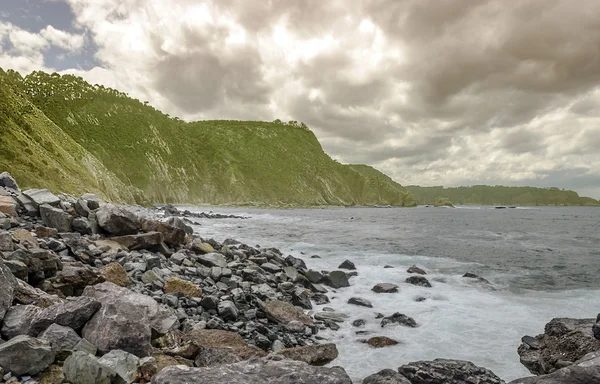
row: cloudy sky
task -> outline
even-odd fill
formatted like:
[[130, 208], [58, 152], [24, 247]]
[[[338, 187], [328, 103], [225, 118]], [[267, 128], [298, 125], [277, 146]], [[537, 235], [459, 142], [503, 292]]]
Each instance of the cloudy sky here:
[[341, 162], [370, 164], [403, 184], [446, 185], [496, 184], [550, 186], [573, 189], [584, 195], [600, 197], [600, 1], [591, 0], [369, 0], [0, 0], [0, 67], [18, 69], [23, 75], [38, 69], [78, 74], [88, 81], [116, 88], [151, 104], [169, 114], [188, 120], [212, 118], [303, 121], [312, 128], [328, 153]]

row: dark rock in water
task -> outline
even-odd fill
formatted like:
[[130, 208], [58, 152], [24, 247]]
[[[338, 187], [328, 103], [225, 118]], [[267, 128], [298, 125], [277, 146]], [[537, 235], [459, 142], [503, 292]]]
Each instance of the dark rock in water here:
[[319, 272], [314, 270], [307, 270], [304, 274], [305, 277], [312, 283], [316, 284], [320, 283], [323, 279], [323, 275]]
[[19, 187], [16, 181], [10, 174], [10, 173], [5, 171], [5, 172], [0, 173], [0, 187], [4, 187], [12, 189], [17, 192], [21, 192], [20, 191]]
[[417, 325], [416, 321], [412, 318], [403, 314], [397, 312], [389, 316], [383, 318], [381, 322], [381, 326], [382, 328], [390, 324], [397, 324], [404, 325], [410, 327], [416, 327]]
[[352, 262], [348, 260], [343, 261], [338, 267], [338, 269], [356, 270], [355, 264]]
[[423, 276], [411, 276], [406, 279], [406, 283], [407, 283], [419, 286], [427, 287], [431, 287], [431, 285], [429, 281]]
[[464, 274], [463, 277], [468, 278], [470, 278], [478, 280], [478, 281], [483, 283], [490, 284], [490, 282], [484, 278], [472, 273], [471, 273], [468, 272]]
[[152, 380], [152, 384], [182, 384], [186, 383], [205, 384], [263, 384], [267, 383], [288, 384], [352, 384], [351, 379], [341, 367], [328, 368], [312, 366], [302, 362], [290, 360], [260, 359], [251, 360], [233, 364], [204, 368], [193, 368], [181, 366], [168, 367], [159, 372]]
[[373, 307], [370, 301], [368, 301], [368, 300], [356, 297], [353, 297], [348, 300], [348, 304], [352, 304], [365, 307], [371, 308]]
[[600, 351], [596, 351], [585, 356], [573, 364], [545, 375], [523, 378], [512, 381], [508, 384], [596, 384], [600, 383]]
[[287, 266], [293, 266], [299, 269], [304, 269], [306, 271], [307, 267], [305, 263], [302, 259], [296, 258], [290, 255], [285, 258], [285, 262]]
[[408, 274], [409, 273], [414, 273], [418, 274], [423, 275], [427, 274], [424, 270], [420, 268], [415, 265], [412, 266], [407, 269]]
[[15, 291], [17, 287], [17, 280], [13, 275], [10, 270], [3, 262], [0, 257], [0, 287], [2, 287], [0, 290], [0, 324], [6, 313], [10, 307], [13, 301], [15, 295]]
[[352, 322], [352, 324], [353, 326], [358, 327], [362, 327], [366, 325], [366, 320], [362, 319], [357, 319]]
[[419, 361], [410, 363], [399, 367], [398, 372], [409, 380], [411, 384], [464, 384], [468, 383], [487, 384], [504, 384], [504, 381], [497, 376], [492, 372], [484, 368], [476, 366], [472, 363], [467, 361], [443, 359], [436, 359], [432, 361]]
[[587, 354], [595, 351], [600, 350], [600, 340], [595, 338], [592, 329], [595, 324], [595, 319], [583, 319], [555, 318], [545, 325], [544, 334], [536, 336], [533, 342], [532, 338], [526, 338], [518, 348], [518, 353], [520, 357], [520, 361], [532, 374], [547, 374], [564, 367], [560, 362], [565, 361], [573, 362], [582, 358]]
[[391, 369], [385, 369], [367, 377], [363, 380], [362, 384], [411, 384], [411, 382], [403, 376], [397, 372]]
[[292, 292], [292, 304], [296, 306], [300, 307], [304, 309], [313, 309], [309, 295], [309, 293], [304, 289], [297, 289]]
[[600, 314], [598, 314], [596, 318], [596, 324], [593, 325], [592, 330], [593, 334], [595, 338], [600, 340]]
[[178, 216], [180, 215], [180, 211], [173, 205], [171, 204], [167, 204], [164, 208], [165, 215], [174, 216]]
[[134, 213], [123, 207], [110, 204], [104, 204], [96, 213], [96, 218], [100, 227], [106, 231], [114, 235], [127, 235], [136, 234], [140, 226], [138, 217]]
[[39, 206], [40, 215], [45, 226], [56, 229], [60, 232], [71, 232], [72, 217], [61, 209], [52, 206], [47, 204], [44, 204]]
[[311, 258], [314, 259], [319, 259], [322, 258], [318, 255], [312, 255]]
[[380, 319], [386, 317], [381, 313], [375, 313], [375, 319]]
[[311, 299], [316, 303], [314, 304], [321, 305], [326, 304], [330, 302], [328, 297], [327, 296], [327, 295], [320, 293], [314, 293], [311, 295]]
[[398, 291], [398, 285], [393, 284], [389, 283], [380, 283], [375, 285], [371, 290], [377, 293], [397, 293]]
[[427, 300], [427, 298], [422, 296], [418, 296], [413, 299], [417, 302], [422, 302]]
[[385, 336], [376, 336], [366, 340], [366, 344], [374, 348], [381, 348], [385, 347], [399, 344], [399, 342], [395, 340]]
[[330, 363], [338, 357], [338, 351], [336, 345], [332, 343], [326, 344], [317, 344], [308, 346], [286, 349], [279, 352], [277, 354], [292, 360], [301, 361], [310, 365], [319, 366], [323, 366]]
[[349, 287], [350, 286], [349, 282], [348, 277], [345, 272], [337, 270], [339, 271], [333, 271], [328, 273], [324, 278], [324, 284], [333, 287], [331, 288], [336, 288]]
[[386, 265], [385, 264], [384, 269], [389, 269], [394, 268], [394, 267], [390, 265]]
[[55, 360], [55, 354], [52, 350], [49, 341], [38, 339], [23, 335], [20, 335], [0, 345], [0, 367], [16, 376], [35, 375], [47, 368]]

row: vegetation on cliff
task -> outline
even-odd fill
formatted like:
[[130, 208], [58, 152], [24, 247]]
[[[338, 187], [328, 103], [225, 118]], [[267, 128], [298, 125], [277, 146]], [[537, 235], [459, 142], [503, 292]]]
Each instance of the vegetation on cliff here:
[[304, 124], [295, 122], [203, 121], [189, 123], [168, 116], [148, 105], [115, 90], [87, 83], [79, 77], [35, 72], [23, 78], [13, 71], [0, 71], [1, 96], [0, 117], [2, 122], [0, 168], [9, 171], [27, 187], [50, 186], [51, 190], [77, 193], [90, 189], [112, 200], [184, 203], [237, 204], [293, 206], [340, 205], [378, 205], [411, 206], [415, 201], [405, 188], [371, 167], [339, 164], [326, 154], [315, 136]]
[[460, 205], [492, 205], [515, 206], [585, 206], [600, 205], [600, 201], [587, 197], [581, 197], [574, 191], [555, 188], [517, 187], [475, 185], [477, 186], [445, 188], [441, 186], [425, 187], [411, 185], [407, 187], [412, 193], [418, 204], [435, 204], [437, 198], [443, 197], [455, 204]]

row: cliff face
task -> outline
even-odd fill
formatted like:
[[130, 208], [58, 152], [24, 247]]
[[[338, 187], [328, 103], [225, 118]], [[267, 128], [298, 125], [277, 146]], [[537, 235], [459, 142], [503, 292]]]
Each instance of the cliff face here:
[[188, 123], [169, 116], [120, 92], [84, 82], [81, 78], [35, 72], [24, 78], [13, 72], [1, 71], [2, 98], [0, 102], [1, 138], [0, 168], [8, 170], [26, 185], [32, 187], [49, 186], [56, 191], [78, 193], [92, 182], [98, 193], [112, 200], [184, 203], [235, 204], [293, 206], [330, 205], [413, 205], [414, 201], [407, 190], [371, 167], [339, 164], [327, 155], [314, 135], [305, 125], [294, 122], [203, 121]]

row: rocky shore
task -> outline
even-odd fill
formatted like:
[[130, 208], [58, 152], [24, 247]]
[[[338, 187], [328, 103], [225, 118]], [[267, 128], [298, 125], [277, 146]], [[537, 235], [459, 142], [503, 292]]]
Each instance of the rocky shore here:
[[[329, 303], [327, 293], [350, 286], [349, 278], [361, 272], [348, 260], [333, 271], [310, 270], [304, 261], [271, 248], [252, 247], [231, 239], [219, 242], [196, 235], [188, 224], [195, 224], [190, 218], [219, 219], [227, 216], [212, 213], [198, 214], [168, 206], [157, 209], [113, 205], [89, 194], [78, 197], [38, 189], [21, 191], [16, 181], [4, 171], [0, 177], [0, 383], [155, 383], [159, 384], [196, 383], [353, 383], [342, 367], [332, 367], [338, 354], [335, 344], [329, 343], [318, 333], [327, 328], [336, 331], [347, 316], [329, 309], [315, 311], [312, 305]], [[510, 384], [600, 383], [600, 319], [553, 319], [539, 337], [524, 336], [518, 350], [522, 364], [537, 376], [516, 380]], [[466, 361], [440, 359], [407, 363], [398, 368], [380, 371], [362, 380], [366, 384], [505, 383], [491, 371]], [[417, 321], [402, 313], [372, 314], [381, 320], [381, 326], [418, 326]], [[429, 287], [425, 270], [413, 266], [405, 283]], [[375, 348], [384, 348], [399, 343], [386, 337], [373, 335], [359, 340]], [[393, 297], [399, 286], [392, 281], [375, 285], [372, 291]], [[371, 308], [370, 302], [357, 296], [348, 303]], [[483, 278], [466, 276], [488, 284]]]

